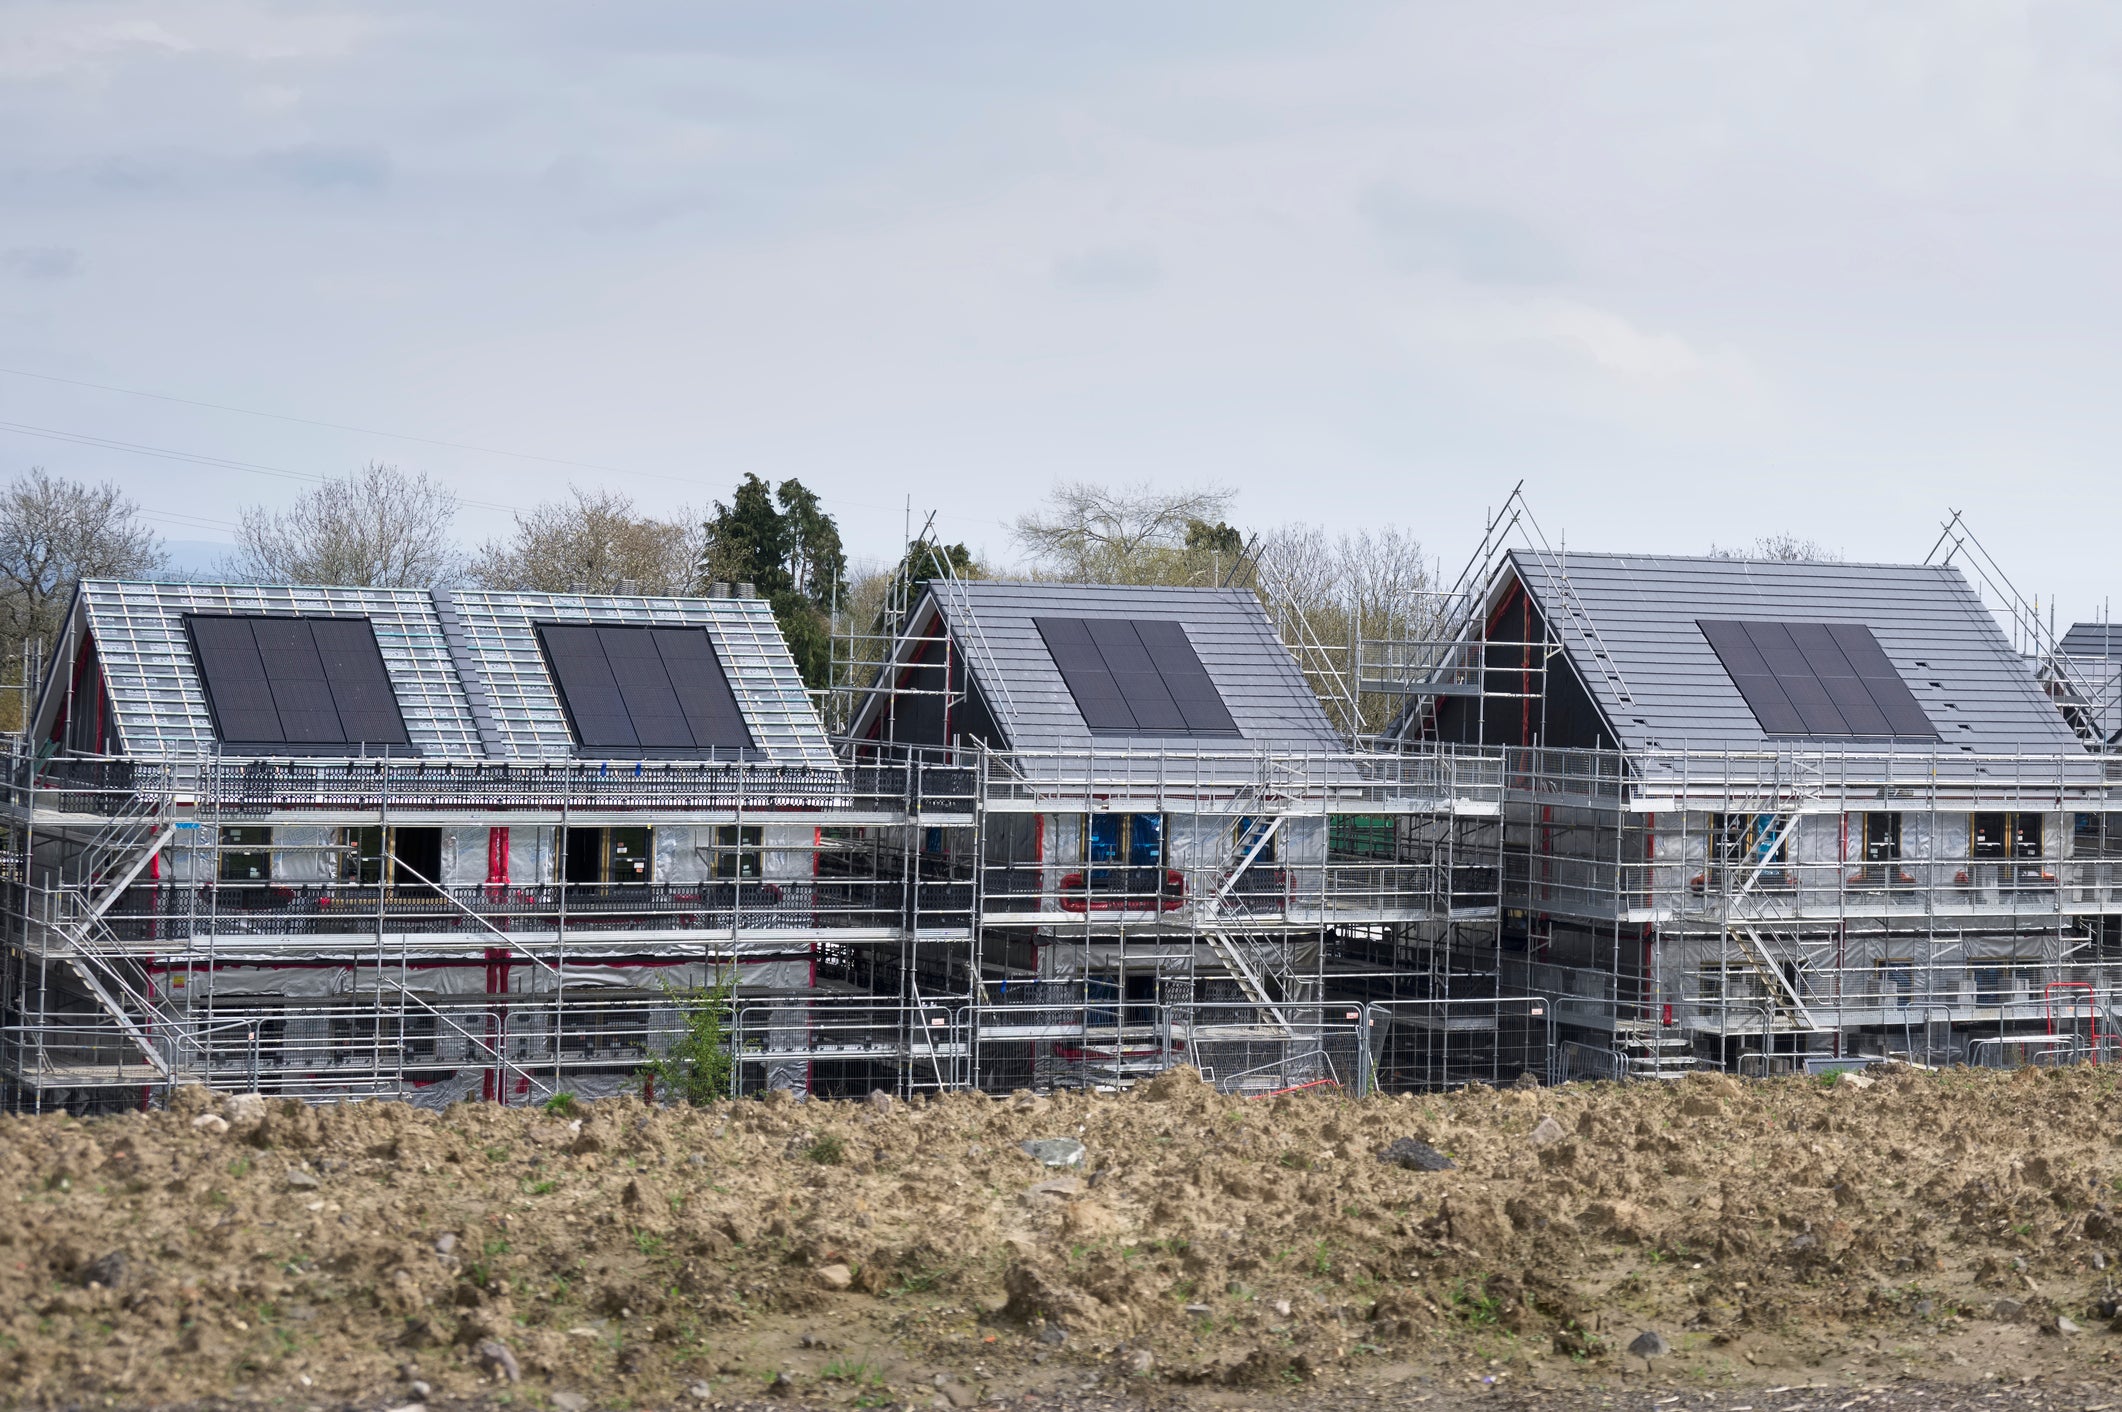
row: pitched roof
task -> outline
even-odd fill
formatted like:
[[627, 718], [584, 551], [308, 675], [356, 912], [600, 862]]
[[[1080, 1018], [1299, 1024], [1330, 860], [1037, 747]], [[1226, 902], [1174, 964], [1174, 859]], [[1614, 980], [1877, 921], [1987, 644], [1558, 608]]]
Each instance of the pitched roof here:
[[[1762, 750], [1794, 743], [1765, 733], [1698, 624], [1703, 620], [1853, 623], [1867, 627], [1939, 733], [1939, 742], [1849, 742], [1865, 751], [2083, 754], [2084, 749], [1960, 572], [1952, 566], [1758, 561], [1572, 552], [1552, 555], [1513, 550], [1509, 563], [1542, 610], [1619, 742], [1627, 749]], [[1605, 670], [1590, 638], [1595, 633], [1613, 670]], [[1836, 748], [1838, 742], [1809, 739], [1798, 743], [1810, 748]], [[1592, 626], [1588, 633], [1567, 602], [1572, 597]]]
[[1097, 735], [1096, 749], [1249, 750], [1265, 744], [1298, 751], [1343, 753], [1347, 749], [1254, 595], [1248, 590], [979, 580], [934, 582], [930, 591], [992, 716], [1010, 747], [1020, 750], [1083, 749], [1094, 738], [1034, 621], [1041, 617], [1157, 620], [1179, 622], [1238, 730], [1238, 739], [1204, 740]]
[[2060, 640], [2059, 647], [2066, 655], [2081, 659], [2122, 659], [2122, 624], [2107, 622], [2080, 622], [2072, 625]]
[[373, 629], [415, 753], [430, 758], [578, 758], [565, 713], [532, 626], [539, 621], [705, 627], [756, 743], [769, 764], [831, 765], [835, 758], [770, 611], [763, 600], [536, 594], [477, 590], [417, 590], [90, 580], [81, 586], [39, 704], [38, 721], [48, 723], [80, 629], [91, 635], [103, 667], [121, 748], [134, 757], [179, 757], [215, 750], [213, 723], [183, 622], [187, 614], [329, 614], [366, 617]]

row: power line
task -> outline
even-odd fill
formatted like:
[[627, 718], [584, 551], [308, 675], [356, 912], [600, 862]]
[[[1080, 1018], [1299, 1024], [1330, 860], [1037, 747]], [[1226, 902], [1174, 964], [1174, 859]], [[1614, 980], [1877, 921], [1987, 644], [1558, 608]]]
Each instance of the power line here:
[[228, 531], [234, 533], [241, 527], [230, 522], [176, 512], [145, 507], [141, 507], [139, 513], [143, 518], [177, 525], [181, 527]]
[[296, 424], [386, 438], [451, 449], [462, 450], [615, 474], [642, 476], [693, 485], [690, 478], [478, 445], [273, 412], [11, 368], [0, 368], [0, 374]]
[[[314, 483], [323, 483], [330, 479], [326, 475], [124, 441], [61, 430], [0, 421], [0, 430], [57, 441], [217, 468], [229, 469]], [[473, 507], [520, 514], [523, 507], [461, 498], [459, 503]]]
[[[300, 425], [380, 437], [418, 444], [598, 472], [632, 476], [700, 488], [696, 478], [512, 450], [281, 413], [14, 368], [0, 367], [2, 375]], [[173, 451], [50, 429], [0, 422], [0, 428], [62, 441], [305, 480], [320, 483], [330, 478], [322, 475]], [[886, 510], [892, 507], [853, 501], [840, 496], [820, 495], [826, 503], [853, 509]], [[464, 499], [464, 505], [521, 514], [521, 507]], [[1007, 530], [1014, 527], [1007, 521], [979, 520]]]

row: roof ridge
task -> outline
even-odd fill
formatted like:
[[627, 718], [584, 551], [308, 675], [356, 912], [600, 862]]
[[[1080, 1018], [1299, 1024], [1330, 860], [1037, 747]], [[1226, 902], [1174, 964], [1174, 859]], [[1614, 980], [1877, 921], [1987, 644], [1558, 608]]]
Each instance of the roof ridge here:
[[[1665, 562], [1726, 565], [1789, 570], [1891, 569], [1948, 570], [1951, 565], [1892, 561], [1827, 559], [1813, 560], [1795, 560], [1763, 559], [1704, 554], [1653, 553], [1628, 551], [1579, 550], [1555, 550], [1550, 556], [1543, 551], [1533, 553], [1533, 558], [1550, 557], [1561, 561], [1582, 560], [1629, 560], [1653, 563]], [[1514, 557], [1528, 552], [1515, 547], [1508, 551]]]
[[982, 578], [952, 580], [960, 587], [976, 589], [995, 587], [1024, 588], [1062, 588], [1080, 590], [1096, 590], [1227, 595], [1225, 594], [1249, 594], [1250, 590], [1235, 586], [1172, 585], [1166, 584], [1111, 584], [1064, 580]]

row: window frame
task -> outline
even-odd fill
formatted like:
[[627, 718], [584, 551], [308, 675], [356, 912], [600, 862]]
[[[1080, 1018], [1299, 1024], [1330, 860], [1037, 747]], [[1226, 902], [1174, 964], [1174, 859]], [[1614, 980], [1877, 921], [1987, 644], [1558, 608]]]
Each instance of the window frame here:
[[[1974, 861], [2006, 863], [2043, 859], [2046, 855], [2045, 813], [2037, 810], [2009, 811], [1970, 811], [1968, 833], [1969, 858]], [[1983, 820], [1996, 820], [1997, 842], [1986, 850], [1982, 836]], [[2032, 823], [2030, 846], [2025, 824]]]
[[[273, 828], [266, 825], [222, 825], [217, 838], [216, 878], [218, 882], [243, 886], [263, 886], [272, 883]], [[247, 876], [233, 875], [231, 869], [237, 859], [260, 859], [260, 870]], [[256, 839], [231, 836], [257, 834]]]
[[[1079, 841], [1083, 867], [1087, 869], [1134, 868], [1168, 868], [1169, 846], [1168, 816], [1162, 813], [1136, 813], [1102, 812], [1083, 816]], [[1155, 858], [1147, 859], [1137, 855], [1143, 840], [1137, 839], [1137, 820], [1154, 820], [1150, 832], [1154, 840]], [[1100, 825], [1107, 820], [1112, 822], [1111, 856], [1098, 856]]]
[[710, 846], [710, 868], [713, 878], [718, 881], [749, 881], [763, 877], [763, 826], [750, 824], [724, 824], [714, 826]]
[[1898, 863], [1904, 860], [1905, 836], [1904, 812], [1900, 811], [1870, 811], [1862, 814], [1861, 861], [1868, 863]]

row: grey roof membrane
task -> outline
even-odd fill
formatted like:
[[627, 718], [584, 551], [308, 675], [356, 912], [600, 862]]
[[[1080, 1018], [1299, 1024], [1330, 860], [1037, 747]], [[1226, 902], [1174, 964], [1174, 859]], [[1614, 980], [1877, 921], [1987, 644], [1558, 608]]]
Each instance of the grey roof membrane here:
[[[1552, 556], [1519, 550], [1509, 560], [1549, 621], [1621, 744], [1627, 749], [1760, 750], [1788, 746], [1908, 753], [2084, 755], [2084, 749], [1960, 572], [1951, 566], [1772, 562], [1571, 552]], [[1766, 735], [1697, 624], [1703, 618], [1861, 624], [1868, 628], [1942, 738], [1938, 743], [1801, 740]], [[1608, 653], [1620, 686], [1601, 670], [1586, 633], [1562, 603], [1565, 581]]]
[[2122, 659], [2122, 624], [2107, 622], [2080, 622], [2072, 625], [2061, 638], [2059, 646], [2066, 655], [2081, 659]]
[[1093, 737], [1033, 620], [1040, 617], [1168, 620], [1180, 623], [1239, 731], [1239, 740], [1096, 736], [1097, 751], [1244, 751], [1267, 745], [1286, 750], [1343, 753], [1348, 750], [1251, 591], [1157, 586], [1119, 586], [987, 580], [933, 583], [932, 591], [990, 710], [1012, 749], [1081, 751]]
[[532, 628], [538, 622], [695, 625], [707, 628], [754, 739], [769, 763], [831, 766], [836, 760], [768, 606], [763, 600], [529, 594], [481, 590], [435, 591], [90, 580], [76, 600], [103, 662], [122, 749], [135, 757], [178, 757], [205, 754], [216, 748], [211, 718], [183, 626], [187, 613], [340, 614], [369, 618], [416, 752], [430, 758], [581, 758]]

